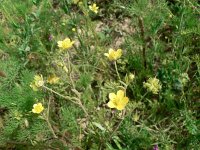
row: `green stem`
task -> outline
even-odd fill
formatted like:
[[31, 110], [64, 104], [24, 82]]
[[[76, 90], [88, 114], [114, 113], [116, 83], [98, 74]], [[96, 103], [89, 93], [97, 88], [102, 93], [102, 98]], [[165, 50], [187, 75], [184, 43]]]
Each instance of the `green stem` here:
[[72, 103], [79, 104], [71, 99], [75, 99], [68, 96], [65, 96], [57, 92], [52, 89], [45, 86], [43, 86], [44, 88], [59, 96], [72, 102]]
[[68, 66], [69, 72], [69, 77], [72, 85], [75, 90], [75, 85], [73, 80], [72, 77], [72, 72], [71, 74], [72, 70], [72, 68], [71, 70], [72, 66], [70, 59], [70, 56], [68, 52], [67, 53]]
[[114, 63], [116, 72], [119, 80], [121, 80], [118, 70], [116, 60]]
[[50, 123], [49, 119], [49, 115], [50, 101], [52, 99], [49, 98], [48, 106], [47, 111], [47, 116], [46, 120], [50, 130], [51, 130], [52, 134], [53, 134], [54, 138], [58, 138], [55, 133]]
[[[59, 96], [70, 101], [75, 104], [79, 105], [82, 109], [86, 115], [87, 116], [89, 116], [87, 112], [80, 99], [80, 98], [73, 97], [65, 96], [55, 91], [54, 90], [43, 85], [44, 88]], [[73, 101], [74, 100], [76, 101]]]
[[125, 117], [125, 109], [123, 113], [123, 118], [119, 121], [117, 125], [114, 129], [112, 133], [110, 135], [109, 139], [111, 139], [114, 134], [119, 128]]
[[142, 97], [140, 100], [140, 101], [144, 99], [144, 97], [150, 92], [147, 91]]

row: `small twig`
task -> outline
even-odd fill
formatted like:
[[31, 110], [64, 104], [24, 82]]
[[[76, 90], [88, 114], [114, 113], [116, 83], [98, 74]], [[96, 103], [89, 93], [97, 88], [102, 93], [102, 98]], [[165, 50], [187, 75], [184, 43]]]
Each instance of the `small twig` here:
[[45, 86], [43, 86], [44, 88], [59, 96], [72, 102], [72, 103], [79, 104], [71, 99], [74, 99], [68, 96], [65, 96], [57, 92], [52, 89]]
[[48, 104], [47, 113], [46, 120], [50, 130], [51, 130], [52, 134], [53, 134], [54, 138], [58, 138], [55, 133], [49, 121], [49, 112], [51, 99], [50, 97], [49, 100]]
[[140, 101], [142, 101], [144, 98], [149, 92], [148, 91], [141, 97]]
[[[87, 116], [89, 116], [86, 110], [81, 101], [80, 96], [76, 95], [78, 96], [78, 98], [74, 97], [65, 96], [57, 92], [52, 89], [45, 86], [43, 86], [44, 88], [59, 96], [70, 101], [75, 104], [79, 105], [82, 109], [86, 115]], [[74, 100], [76, 101], [73, 101]]]
[[[125, 117], [123, 115], [123, 118], [119, 121], [117, 125], [111, 134], [109, 138], [110, 139], [111, 139], [113, 135], [118, 129], [123, 121]], [[123, 114], [125, 115], [125, 109]]]
[[78, 98], [75, 99], [77, 100], [79, 105], [82, 109], [86, 115], [86, 116], [90, 116], [89, 115], [87, 111], [81, 101], [81, 95], [76, 89], [72, 89], [72, 91], [76, 94]]

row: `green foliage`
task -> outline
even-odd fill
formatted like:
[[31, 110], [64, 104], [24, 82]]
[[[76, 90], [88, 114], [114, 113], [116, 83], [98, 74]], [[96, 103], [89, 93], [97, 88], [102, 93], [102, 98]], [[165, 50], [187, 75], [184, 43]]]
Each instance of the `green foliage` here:
[[[191, 0], [109, 0], [84, 1], [68, 0], [28, 0], [24, 1], [10, 0], [3, 0], [0, 4], [0, 149], [88, 149], [125, 150], [152, 149], [156, 145], [162, 150], [181, 149], [198, 149], [200, 145], [199, 99], [200, 75], [199, 41], [200, 37], [199, 1]], [[130, 100], [124, 110], [120, 111], [114, 108], [109, 108], [107, 104], [113, 95], [122, 89]], [[142, 85], [150, 78], [156, 77], [162, 87], [156, 95], [151, 89], [147, 89]], [[110, 48], [117, 49], [122, 49], [122, 56], [114, 61], [110, 61], [105, 55]], [[71, 48], [62, 51], [58, 46], [57, 42], [65, 39], [69, 38], [75, 42]], [[36, 103], [41, 103], [44, 109], [37, 114], [32, 111]], [[89, 6], [96, 3], [99, 8], [97, 14], [92, 11]], [[36, 85], [35, 75], [43, 75]], [[34, 83], [38, 91], [35, 91], [29, 86]], [[112, 102], [117, 105], [117, 95]], [[136, 75], [131, 79], [128, 74]], [[153, 85], [148, 88], [155, 88]]]

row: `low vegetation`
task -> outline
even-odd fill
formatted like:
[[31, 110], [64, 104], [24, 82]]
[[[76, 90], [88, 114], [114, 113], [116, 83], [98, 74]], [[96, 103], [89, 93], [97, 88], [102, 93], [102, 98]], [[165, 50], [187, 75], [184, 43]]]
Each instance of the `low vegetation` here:
[[200, 50], [200, 4], [198, 0], [76, 0], [0, 0], [0, 149], [33, 150], [65, 149], [74, 150], [178, 150], [198, 150], [200, 146], [200, 60], [199, 54]]

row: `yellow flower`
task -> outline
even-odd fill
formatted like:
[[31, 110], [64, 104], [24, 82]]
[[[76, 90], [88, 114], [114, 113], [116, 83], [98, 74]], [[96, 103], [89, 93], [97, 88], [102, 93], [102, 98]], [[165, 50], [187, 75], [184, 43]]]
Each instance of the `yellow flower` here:
[[66, 38], [62, 41], [58, 41], [57, 43], [59, 48], [62, 49], [62, 50], [71, 48], [75, 41], [71, 41], [69, 38]]
[[89, 6], [89, 9], [92, 11], [97, 14], [98, 12], [99, 7], [96, 6], [96, 3], [94, 3], [94, 4]]
[[129, 100], [129, 98], [127, 97], [125, 97], [125, 95], [124, 91], [120, 90], [116, 93], [118, 94], [112, 93], [110, 93], [109, 96], [110, 101], [109, 101], [107, 105], [109, 106], [107, 107], [114, 108], [115, 108], [119, 110], [123, 110], [128, 102]]
[[39, 114], [40, 113], [44, 110], [44, 106], [43, 108], [42, 103], [36, 103], [38, 104], [34, 104], [33, 107], [32, 112], [35, 113]]
[[148, 82], [143, 82], [144, 89], [145, 88], [147, 88], [147, 90], [152, 92], [154, 94], [158, 94], [159, 90], [161, 90], [162, 87], [160, 83], [159, 78], [158, 80], [155, 76], [155, 78], [150, 78], [146, 81]]
[[116, 60], [120, 58], [122, 54], [122, 50], [120, 49], [116, 50], [116, 51], [112, 49], [111, 50], [110, 48], [108, 53], [104, 53], [105, 56], [108, 57], [109, 60], [112, 61]]
[[43, 76], [41, 75], [35, 75], [34, 80], [36, 86], [39, 87], [43, 86], [44, 84]]
[[75, 32], [76, 30], [76, 28], [72, 28], [72, 31]]
[[38, 88], [44, 85], [44, 81], [42, 75], [36, 75], [34, 76], [34, 80], [30, 85], [30, 86], [34, 91], [38, 91]]
[[48, 77], [47, 82], [51, 84], [55, 84], [59, 82], [60, 78], [55, 75], [52, 75]]

